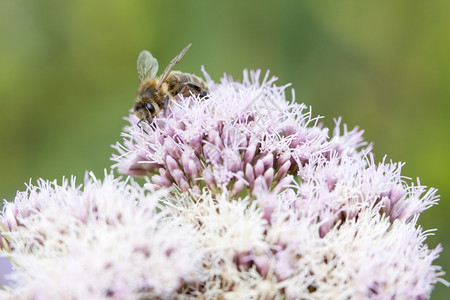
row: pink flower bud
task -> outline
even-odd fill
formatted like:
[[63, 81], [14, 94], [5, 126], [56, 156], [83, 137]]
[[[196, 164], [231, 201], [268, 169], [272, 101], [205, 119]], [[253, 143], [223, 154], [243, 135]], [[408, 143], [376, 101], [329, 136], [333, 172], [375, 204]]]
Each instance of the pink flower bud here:
[[255, 179], [255, 175], [254, 174], [252, 164], [251, 166], [248, 162], [246, 165], [245, 172], [245, 174], [246, 178], [251, 185]]
[[168, 155], [166, 158], [166, 161], [167, 169], [173, 177], [172, 173], [175, 170], [179, 170], [179, 166], [177, 162], [173, 157]]
[[244, 155], [244, 163], [248, 163], [254, 158], [257, 148], [259, 144], [259, 142], [255, 141], [253, 141], [249, 143], [249, 146], [248, 146]]
[[275, 180], [278, 181], [284, 178], [291, 166], [291, 164], [290, 160], [285, 161], [283, 164], [280, 168], [276, 173]]
[[265, 171], [264, 164], [262, 160], [258, 160], [255, 166], [254, 167], [255, 177], [257, 177], [261, 176], [264, 172]]
[[274, 170], [273, 168], [269, 168], [264, 174], [264, 178], [268, 187], [270, 187], [271, 184], [273, 180], [274, 176]]
[[207, 143], [203, 146], [203, 151], [205, 158], [209, 163], [214, 164], [221, 164], [222, 161], [221, 158], [220, 152], [214, 145]]
[[158, 175], [154, 175], [153, 177], [152, 175], [152, 182], [157, 185], [164, 187], [169, 187], [173, 184], [172, 183], [167, 177]]
[[272, 153], [269, 153], [261, 160], [263, 164], [265, 169], [271, 168], [273, 167], [274, 157]]
[[167, 154], [173, 157], [179, 158], [181, 155], [180, 151], [177, 145], [173, 139], [169, 138], [168, 137], [165, 141], [164, 139], [164, 147]]
[[276, 161], [276, 167], [280, 167], [281, 166], [291, 159], [292, 156], [290, 152], [288, 151], [284, 151], [282, 155], [280, 155]]
[[242, 190], [243, 189], [245, 185], [245, 181], [242, 179], [237, 179], [235, 183], [234, 183], [230, 192], [230, 196], [233, 197], [237, 196]]
[[202, 173], [202, 175], [203, 179], [208, 187], [214, 189], [212, 188], [216, 188], [216, 184], [214, 178], [214, 177], [210, 169], [209, 168], [205, 168]]

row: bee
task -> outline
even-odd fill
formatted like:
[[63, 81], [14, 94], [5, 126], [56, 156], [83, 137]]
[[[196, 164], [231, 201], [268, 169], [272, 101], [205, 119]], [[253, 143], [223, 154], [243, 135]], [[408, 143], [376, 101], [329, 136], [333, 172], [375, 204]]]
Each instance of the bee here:
[[145, 50], [140, 53], [137, 59], [137, 70], [140, 83], [134, 108], [135, 115], [139, 118], [138, 127], [141, 122], [145, 121], [150, 125], [154, 117], [158, 115], [162, 109], [166, 111], [170, 100], [180, 95], [187, 97], [193, 95], [199, 95], [202, 97], [206, 97], [209, 91], [204, 81], [196, 75], [173, 70], [189, 49], [192, 44], [189, 44], [176, 56], [169, 63], [159, 78], [155, 77], [158, 70], [158, 61], [152, 56], [150, 52]]

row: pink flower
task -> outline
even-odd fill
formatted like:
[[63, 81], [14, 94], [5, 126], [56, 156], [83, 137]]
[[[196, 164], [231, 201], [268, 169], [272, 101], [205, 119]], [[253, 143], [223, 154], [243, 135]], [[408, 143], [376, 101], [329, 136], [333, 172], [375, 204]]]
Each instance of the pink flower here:
[[441, 247], [429, 251], [422, 243], [426, 235], [416, 228], [417, 215], [439, 201], [435, 190], [419, 185], [409, 185], [401, 175], [402, 164], [384, 161], [376, 163], [371, 152], [372, 145], [366, 145], [358, 128], [350, 130], [338, 120], [330, 138], [328, 128], [323, 128], [305, 105], [286, 100], [285, 86], [279, 87], [274, 84], [276, 77], [269, 79], [268, 72], [260, 83], [260, 72], [245, 72], [242, 84], [226, 76], [216, 85], [205, 72], [210, 93], [207, 98], [194, 97], [180, 98], [172, 104], [166, 115], [161, 114], [152, 125], [142, 129], [137, 126], [137, 119], [131, 114], [128, 118], [130, 125], [125, 128], [124, 142], [115, 146], [119, 154], [112, 156], [118, 171], [126, 174], [147, 176], [150, 180], [146, 187], [152, 190], [174, 187], [173, 201], [167, 204], [178, 215], [187, 216], [187, 224], [201, 224], [198, 229], [202, 234], [204, 247], [209, 254], [204, 262], [207, 280], [199, 286], [230, 287], [206, 291], [206, 295], [237, 295], [235, 291], [242, 291], [241, 297], [250, 297], [245, 288], [251, 286], [257, 297], [284, 297], [288, 299], [307, 298], [317, 299], [334, 298], [338, 295], [359, 298], [425, 298], [429, 296], [432, 286], [442, 274], [431, 263], [439, 254]]
[[205, 72], [210, 93], [207, 97], [180, 97], [172, 101], [167, 111], [154, 118], [151, 125], [139, 121], [131, 112], [127, 119], [131, 123], [124, 129], [123, 142], [115, 145], [114, 168], [123, 174], [146, 177], [147, 182], [141, 187], [132, 180], [119, 180], [108, 174], [102, 182], [91, 174], [82, 187], [63, 179], [62, 184], [42, 180], [35, 186], [29, 183], [27, 191], [18, 193], [13, 203], [6, 203], [0, 218], [0, 247], [14, 264], [15, 269], [10, 276], [13, 283], [0, 290], [0, 297], [35, 299], [133, 299], [137, 298], [272, 299], [426, 299], [438, 281], [448, 285], [439, 266], [432, 265], [443, 248], [429, 249], [424, 242], [429, 232], [417, 225], [418, 215], [439, 201], [435, 189], [413, 184], [401, 175], [401, 163], [388, 162], [386, 158], [377, 163], [359, 128], [350, 129], [337, 118], [334, 130], [324, 128], [305, 105], [286, 100], [286, 86], [276, 86], [274, 77], [269, 79], [268, 72], [260, 83], [260, 72], [245, 72], [242, 83], [226, 77], [216, 85]]
[[392, 222], [397, 218], [407, 220], [437, 202], [436, 190], [431, 189], [427, 192], [424, 186], [408, 187], [400, 173], [402, 164], [381, 162], [377, 166], [371, 152], [371, 145], [366, 148], [358, 128], [349, 131], [345, 124], [341, 133], [341, 119], [336, 120], [336, 126], [330, 139], [327, 129], [318, 125], [319, 117], [312, 117], [311, 109], [307, 109], [305, 105], [286, 101], [285, 86], [279, 87], [274, 84], [277, 79], [266, 74], [260, 84], [260, 71], [250, 72], [244, 71], [244, 81], [240, 83], [226, 77], [216, 85], [205, 72], [210, 92], [208, 98], [193, 97], [181, 98], [173, 102], [166, 115], [161, 114], [152, 125], [142, 129], [137, 124], [138, 120], [132, 113], [128, 118], [130, 125], [125, 128], [123, 144], [116, 143], [115, 147], [119, 154], [113, 154], [114, 166], [120, 173], [150, 177], [151, 183], [146, 186], [152, 190], [175, 186], [181, 191], [196, 195], [204, 188], [218, 192], [228, 192], [229, 197], [252, 195], [265, 191], [279, 192], [287, 188], [292, 189], [297, 195], [293, 205], [296, 209], [316, 212], [321, 220], [326, 220], [321, 229], [323, 236], [337, 221], [355, 218], [361, 209], [374, 206], [379, 202], [383, 202], [379, 212], [389, 215]]

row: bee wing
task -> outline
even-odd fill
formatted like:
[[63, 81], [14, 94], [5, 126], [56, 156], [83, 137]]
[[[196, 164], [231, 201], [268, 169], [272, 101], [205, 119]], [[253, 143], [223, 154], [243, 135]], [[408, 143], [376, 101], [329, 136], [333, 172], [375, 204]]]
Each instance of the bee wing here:
[[145, 50], [143, 50], [139, 55], [137, 59], [137, 69], [138, 75], [140, 82], [142, 82], [148, 79], [153, 78], [155, 77], [159, 67], [157, 59], [155, 59], [149, 51]]
[[156, 89], [158, 91], [162, 84], [163, 83], [170, 73], [174, 68], [180, 61], [186, 53], [191, 46], [192, 44], [190, 43], [182, 50], [181, 51], [176, 57], [172, 59], [165, 69], [160, 78], [160, 84]]

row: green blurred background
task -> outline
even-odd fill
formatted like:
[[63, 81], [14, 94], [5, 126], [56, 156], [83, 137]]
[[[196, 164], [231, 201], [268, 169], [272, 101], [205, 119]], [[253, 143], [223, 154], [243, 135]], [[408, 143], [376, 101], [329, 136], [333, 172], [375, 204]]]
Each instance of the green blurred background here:
[[[0, 198], [12, 200], [17, 190], [23, 190], [30, 178], [60, 179], [64, 176], [77, 175], [81, 182], [85, 170], [92, 170], [101, 178], [104, 168], [110, 167], [111, 145], [116, 142], [125, 123], [122, 118], [132, 106], [138, 83], [135, 66], [137, 54], [143, 49], [148, 49], [159, 59], [161, 70], [189, 41], [194, 44], [178, 67], [184, 71], [200, 74], [200, 66], [204, 65], [212, 78], [218, 81], [224, 72], [240, 80], [244, 68], [269, 70], [280, 78], [278, 84], [292, 83], [296, 93], [296, 99], [313, 107], [313, 113], [323, 115], [327, 126], [332, 126], [334, 118], [341, 116], [350, 127], [358, 125], [366, 131], [365, 140], [374, 142], [377, 161], [387, 154], [390, 160], [407, 162], [402, 175], [422, 179], [420, 183], [440, 189], [441, 203], [421, 215], [420, 222], [425, 229], [438, 228], [436, 235], [428, 238], [428, 244], [434, 248], [440, 241], [446, 249], [436, 263], [450, 272], [450, 189], [449, 182], [450, 150], [450, 1], [194, 1], [48, 1], [0, 0], [0, 167]], [[439, 283], [431, 299], [447, 299], [448, 289]]]

